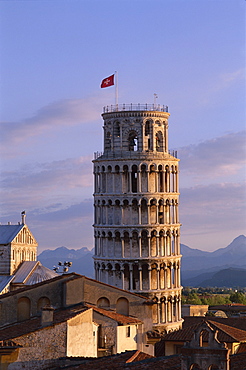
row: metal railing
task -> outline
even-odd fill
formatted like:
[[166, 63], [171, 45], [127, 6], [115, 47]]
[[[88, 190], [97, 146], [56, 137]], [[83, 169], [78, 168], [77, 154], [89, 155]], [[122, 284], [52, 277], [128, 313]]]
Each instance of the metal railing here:
[[172, 156], [176, 158], [178, 158], [177, 156], [178, 154], [176, 150], [169, 150], [167, 154], [167, 152], [163, 152], [151, 151], [147, 152], [127, 151], [112, 151], [98, 152], [94, 152], [94, 160], [95, 160], [101, 157], [101, 159], [115, 159], [113, 158], [120, 159], [128, 158], [139, 159], [148, 159], [152, 157], [157, 158], [167, 158], [167, 156]]
[[157, 104], [134, 104], [130, 103], [132, 104], [121, 104], [104, 106], [103, 109], [103, 113], [117, 112], [124, 111], [151, 111], [168, 112], [168, 106]]

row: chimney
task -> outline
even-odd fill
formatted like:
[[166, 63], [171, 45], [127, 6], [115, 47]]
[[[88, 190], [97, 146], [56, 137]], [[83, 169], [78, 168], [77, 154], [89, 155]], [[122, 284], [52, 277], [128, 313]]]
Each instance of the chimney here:
[[48, 326], [52, 324], [53, 324], [54, 310], [53, 306], [49, 305], [44, 305], [46, 306], [42, 307], [41, 324], [43, 326]]
[[22, 223], [24, 226], [25, 223], [26, 213], [24, 210], [21, 214], [22, 218]]

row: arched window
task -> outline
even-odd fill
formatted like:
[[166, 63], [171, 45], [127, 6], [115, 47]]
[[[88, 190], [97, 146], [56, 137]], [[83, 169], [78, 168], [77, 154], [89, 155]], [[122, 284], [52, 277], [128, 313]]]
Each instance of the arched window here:
[[128, 316], [129, 314], [129, 302], [126, 298], [122, 297], [118, 299], [116, 305], [116, 312], [123, 315]]
[[197, 364], [193, 364], [191, 365], [189, 370], [201, 370], [200, 366]]
[[156, 151], [161, 152], [163, 152], [163, 135], [161, 131], [158, 131], [156, 134]]
[[132, 192], [136, 192], [138, 191], [137, 187], [138, 189], [137, 182], [138, 176], [137, 171], [137, 167], [138, 166], [134, 165], [132, 167], [131, 179], [132, 185]]
[[17, 305], [17, 319], [18, 321], [22, 321], [26, 320], [30, 318], [30, 310], [31, 306], [30, 299], [26, 297], [23, 297], [19, 299]]
[[47, 305], [50, 305], [50, 301], [49, 298], [45, 297], [40, 297], [42, 298], [39, 298], [37, 305], [37, 312], [41, 312], [42, 308]]
[[138, 151], [138, 137], [136, 132], [135, 131], [131, 131], [129, 134], [128, 138], [129, 150], [130, 151]]
[[120, 124], [117, 120], [114, 124], [114, 133], [116, 137], [120, 137]]
[[206, 347], [208, 342], [208, 336], [209, 334], [207, 330], [205, 329], [201, 331], [200, 334], [200, 344], [199, 342], [200, 347]]
[[97, 303], [97, 307], [106, 309], [109, 308], [110, 308], [110, 300], [109, 302], [108, 298], [104, 297], [102, 297], [98, 299]]
[[105, 146], [105, 150], [110, 150], [111, 148], [111, 134], [109, 131], [106, 133]]

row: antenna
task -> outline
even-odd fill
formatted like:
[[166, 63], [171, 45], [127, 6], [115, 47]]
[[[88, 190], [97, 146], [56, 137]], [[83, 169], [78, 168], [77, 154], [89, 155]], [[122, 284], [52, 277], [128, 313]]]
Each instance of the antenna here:
[[156, 100], [158, 97], [158, 96], [155, 92], [154, 95], [154, 107], [156, 107]]

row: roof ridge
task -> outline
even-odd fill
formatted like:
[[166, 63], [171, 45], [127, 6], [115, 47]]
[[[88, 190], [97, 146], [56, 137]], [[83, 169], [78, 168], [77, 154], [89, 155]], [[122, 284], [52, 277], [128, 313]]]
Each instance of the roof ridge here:
[[246, 339], [246, 331], [241, 329], [236, 328], [232, 326], [224, 324], [221, 323], [216, 321], [208, 320], [209, 324], [213, 327], [215, 327], [230, 336], [234, 339], [238, 340], [238, 337], [235, 336], [235, 334], [240, 334], [245, 336], [245, 341]]
[[136, 352], [125, 362], [128, 363], [133, 362], [137, 357], [140, 353], [141, 351], [140, 350], [136, 350]]

